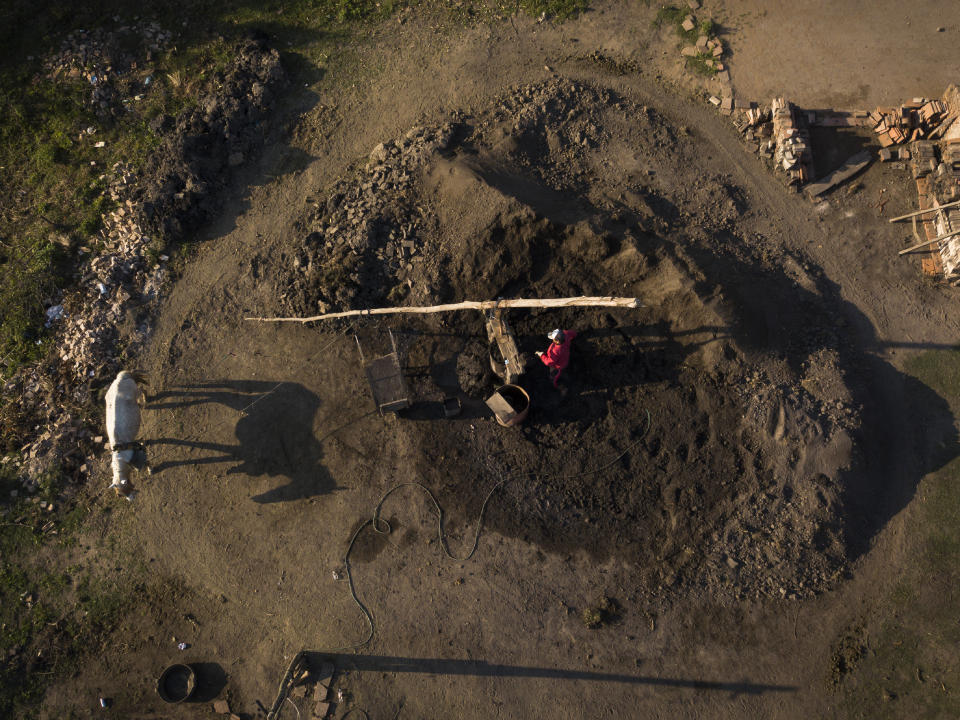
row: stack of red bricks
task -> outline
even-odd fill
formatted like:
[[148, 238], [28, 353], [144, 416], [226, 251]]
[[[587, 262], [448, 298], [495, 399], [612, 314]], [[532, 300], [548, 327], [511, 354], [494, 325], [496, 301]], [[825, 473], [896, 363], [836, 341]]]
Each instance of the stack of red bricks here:
[[869, 114], [875, 130], [882, 148], [926, 138], [935, 132], [943, 121], [947, 112], [947, 105], [939, 100], [928, 100], [924, 98], [914, 98], [912, 102], [904, 104], [897, 108], [878, 108]]

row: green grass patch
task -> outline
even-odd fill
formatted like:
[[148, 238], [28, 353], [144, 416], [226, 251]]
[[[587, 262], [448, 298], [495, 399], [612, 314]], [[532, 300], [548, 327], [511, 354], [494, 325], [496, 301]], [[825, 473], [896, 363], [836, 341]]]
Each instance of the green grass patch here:
[[[923, 479], [918, 486], [914, 526], [917, 562], [892, 584], [887, 597], [880, 605], [884, 613], [867, 644], [868, 649], [857, 668], [842, 684], [840, 704], [847, 718], [932, 718], [960, 716], [960, 660], [955, 649], [960, 642], [960, 523], [960, 458], [955, 458]], [[947, 349], [919, 353], [908, 362], [906, 370], [944, 399], [955, 413], [960, 412], [960, 351]]]
[[695, 42], [698, 36], [697, 27], [690, 31], [685, 30], [682, 25], [685, 19], [692, 14], [689, 9], [672, 6], [661, 7], [658, 11], [653, 22], [655, 27], [660, 28], [665, 26], [673, 28], [677, 36], [685, 41]]
[[[85, 655], [102, 647], [105, 639], [131, 605], [142, 601], [144, 570], [133, 561], [123, 558], [125, 570], [100, 568], [72, 562], [77, 537], [87, 516], [86, 508], [76, 505], [49, 512], [32, 500], [58, 495], [59, 481], [50, 476], [31, 498], [19, 496], [0, 521], [0, 664], [0, 717], [32, 718], [48, 683], [75, 672]], [[9, 478], [0, 484], [0, 490], [9, 494]], [[49, 532], [54, 526], [58, 534]]]
[[708, 19], [695, 24], [691, 30], [684, 29], [683, 24], [687, 17], [694, 17], [690, 9], [670, 5], [661, 7], [658, 11], [653, 21], [654, 27], [660, 28], [665, 26], [672, 28], [679, 38], [689, 43], [694, 43], [701, 36], [712, 37], [716, 31], [716, 27], [713, 21]]
[[585, 0], [519, 0], [519, 7], [530, 16], [537, 17], [543, 14], [547, 16], [561, 19], [568, 19], [579, 15], [588, 9], [589, 3]]
[[696, 74], [701, 76], [708, 77], [715, 75], [719, 70], [711, 64], [713, 57], [711, 54], [701, 53], [695, 56], [685, 58], [685, 64], [687, 69]]

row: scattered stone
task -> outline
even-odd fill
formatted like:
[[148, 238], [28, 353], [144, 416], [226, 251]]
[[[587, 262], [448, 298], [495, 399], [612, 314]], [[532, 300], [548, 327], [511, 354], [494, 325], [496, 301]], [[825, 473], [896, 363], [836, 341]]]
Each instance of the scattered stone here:
[[220, 714], [226, 714], [230, 713], [230, 709], [228, 701], [222, 699], [216, 700], [213, 704], [213, 709], [215, 713]]
[[689, 15], [683, 20], [681, 26], [684, 30], [688, 32], [692, 31], [695, 27], [695, 22], [693, 16]]
[[386, 161], [390, 155], [389, 151], [384, 143], [380, 143], [372, 150], [369, 156], [369, 160], [374, 163], [382, 163]]
[[[18, 392], [24, 405], [50, 433], [23, 448], [25, 487], [53, 465], [75, 475], [84, 458], [77, 456], [79, 423], [62, 409], [91, 401], [90, 380], [110, 378], [118, 370], [117, 345], [125, 319], [134, 313], [149, 318], [124, 335], [129, 352], [145, 344], [151, 331], [150, 313], [157, 307], [168, 272], [148, 259], [156, 237], [178, 237], [214, 216], [219, 210], [218, 190], [226, 186], [230, 175], [223, 170], [253, 151], [263, 140], [276, 89], [287, 82], [277, 53], [260, 40], [249, 40], [237, 45], [234, 61], [211, 92], [215, 110], [209, 117], [199, 108], [186, 109], [176, 120], [164, 119], [165, 141], [139, 175], [120, 162], [99, 176], [108, 185], [106, 195], [119, 209], [104, 216], [99, 241], [106, 250], [94, 256], [88, 246], [77, 249], [87, 259], [80, 269], [79, 288], [61, 301], [53, 298], [47, 322], [59, 321], [55, 358], [61, 365], [63, 383], [49, 388], [49, 377], [33, 368], [22, 368], [7, 385]], [[166, 47], [170, 35], [156, 24], [144, 23], [109, 34], [104, 31], [76, 32], [66, 38], [60, 52], [45, 64], [51, 79], [86, 76], [90, 81], [90, 101], [98, 115], [111, 115], [123, 107], [116, 80], [134, 69], [134, 59], [122, 52], [124, 32], [149, 32], [153, 53]], [[214, 140], [199, 152], [183, 139], [195, 138], [199, 132]], [[98, 132], [92, 124], [83, 131], [89, 136]], [[141, 88], [157, 84], [138, 84]]]

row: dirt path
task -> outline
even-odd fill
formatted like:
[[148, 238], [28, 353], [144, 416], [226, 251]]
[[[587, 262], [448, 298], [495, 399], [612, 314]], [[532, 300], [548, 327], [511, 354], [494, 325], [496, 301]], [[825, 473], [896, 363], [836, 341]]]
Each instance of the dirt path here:
[[[882, 168], [870, 170], [858, 195], [836, 194], [821, 211], [780, 187], [713, 110], [675, 95], [657, 80], [664, 43], [648, 38], [651, 10], [630, 4], [605, 6], [559, 28], [521, 19], [492, 28], [435, 33], [417, 21], [375, 35], [355, 60], [356, 84], [325, 86], [286, 146], [270, 148], [246, 198], [238, 200], [171, 293], [144, 364], [161, 390], [144, 425], [158, 474], [144, 481], [140, 502], [114, 510], [113, 531], [161, 573], [183, 580], [182, 613], [162, 617], [160, 628], [131, 621], [124, 671], [94, 688], [89, 679], [121, 666], [110, 656], [47, 699], [51, 717], [79, 694], [110, 692], [120, 716], [160, 711], [148, 678], [172, 660], [216, 663], [223, 669], [232, 706], [252, 715], [270, 702], [281, 671], [297, 649], [336, 655], [351, 701], [375, 717], [597, 716], [826, 718], [836, 711], [830, 673], [834, 643], [906, 562], [905, 520], [918, 478], [934, 465], [930, 442], [957, 443], [952, 417], [931, 393], [898, 371], [897, 354], [919, 343], [949, 343], [958, 330], [947, 291], [918, 283], [916, 269], [892, 257], [900, 239], [872, 207], [872, 193], [882, 184], [909, 206], [908, 185]], [[303, 327], [244, 324], [243, 316], [280, 311], [315, 205], [327, 203], [326, 190], [361, 157], [418, 124], [441, 123], [455, 110], [479, 131], [453, 157], [480, 173], [498, 160], [490, 114], [514, 86], [544, 88], [552, 83], [582, 87], [576, 107], [590, 109], [589, 92], [614, 94], [628, 123], [607, 107], [596, 118], [598, 142], [586, 154], [546, 151], [534, 191], [501, 184], [495, 197], [506, 213], [531, 202], [554, 221], [582, 200], [548, 188], [573, 186], [587, 167], [590, 222], [612, 222], [604, 229], [620, 243], [624, 230], [608, 219], [618, 192], [642, 184], [652, 216], [639, 241], [651, 264], [634, 278], [610, 269], [608, 277], [672, 301], [642, 317], [647, 356], [680, 352], [694, 368], [716, 362], [734, 383], [743, 367], [766, 375], [758, 395], [802, 376], [816, 397], [843, 401], [865, 418], [810, 452], [810, 465], [845, 478], [851, 580], [811, 579], [835, 589], [806, 599], [786, 599], [751, 566], [737, 570], [755, 593], [738, 600], [720, 537], [689, 548], [708, 557], [678, 564], [654, 556], [640, 533], [654, 515], [590, 530], [600, 515], [556, 522], [556, 493], [545, 478], [518, 483], [493, 499], [476, 557], [462, 563], [442, 556], [427, 495], [409, 487], [383, 508], [394, 533], [361, 535], [352, 563], [359, 593], [376, 620], [373, 642], [355, 654], [342, 648], [363, 639], [366, 627], [340, 575], [347, 540], [393, 484], [427, 479], [447, 511], [453, 554], [469, 548], [482, 500], [499, 479], [516, 471], [566, 466], [590, 470], [630, 452], [610, 482], [639, 477], [640, 508], [657, 508], [659, 501], [641, 493], [696, 459], [637, 445], [617, 425], [641, 428], [645, 409], [654, 408], [651, 440], [691, 421], [683, 393], [705, 375], [649, 373], [646, 382], [596, 391], [590, 371], [573, 391], [598, 420], [585, 424], [557, 405], [531, 423], [541, 434], [535, 443], [507, 435], [488, 418], [466, 416], [455, 421], [382, 419], [372, 411], [350, 334]], [[481, 335], [480, 323], [417, 325], [420, 339], [409, 344], [411, 367], [456, 361], [455, 337]], [[619, 604], [614, 619], [600, 630], [586, 628], [580, 614], [606, 595]], [[595, 50], [640, 63], [642, 73], [620, 74], [588, 59]], [[734, 48], [747, 59], [763, 27], [745, 25]], [[627, 551], [597, 551], [610, 528], [636, 544]], [[546, 317], [523, 318], [518, 329], [531, 347]], [[702, 328], [728, 320], [726, 345]], [[772, 475], [783, 475], [772, 443], [766, 446]], [[821, 102], [855, 93], [852, 79]], [[613, 335], [636, 323], [603, 320]], [[596, 340], [597, 358], [622, 346]], [[577, 282], [603, 284], [572, 265]], [[366, 342], [378, 342], [371, 325], [359, 325]], [[627, 199], [622, 212], [639, 213], [644, 204]], [[781, 533], [770, 547], [787, 548], [793, 539]], [[201, 716], [207, 709], [184, 707], [182, 717]], [[863, 451], [843, 454], [844, 437]], [[192, 645], [178, 654], [171, 635]], [[563, 282], [548, 272], [535, 282]], [[808, 324], [827, 329], [808, 338]], [[730, 404], [731, 426], [742, 406]], [[583, 480], [585, 494], [602, 484]]]
[[906, 4], [888, 0], [863, 4], [848, 2], [826, 4], [812, 0], [786, 3], [760, 4], [747, 0], [724, 0], [704, 3], [705, 9], [729, 31], [727, 37], [735, 57], [730, 66], [738, 89], [746, 99], [769, 102], [769, 98], [784, 93], [801, 106], [863, 109], [896, 104], [917, 96], [938, 97], [949, 83], [956, 81], [956, 47], [960, 26], [960, 9], [931, 0]]

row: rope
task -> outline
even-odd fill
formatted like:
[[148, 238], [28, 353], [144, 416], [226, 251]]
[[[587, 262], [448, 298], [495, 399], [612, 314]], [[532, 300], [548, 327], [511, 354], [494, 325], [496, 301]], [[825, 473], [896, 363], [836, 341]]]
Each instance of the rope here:
[[[362, 641], [353, 645], [337, 648], [331, 652], [359, 649], [367, 645], [373, 638], [375, 626], [371, 612], [363, 603], [357, 593], [349, 558], [358, 537], [368, 526], [372, 526], [375, 531], [382, 534], [389, 534], [392, 529], [389, 522], [380, 517], [383, 504], [394, 492], [406, 487], [418, 487], [424, 491], [432, 502], [437, 515], [438, 537], [444, 554], [454, 561], [461, 562], [471, 559], [477, 549], [487, 506], [496, 491], [508, 482], [526, 477], [537, 475], [534, 471], [506, 477], [495, 484], [485, 497], [478, 517], [476, 531], [471, 549], [465, 556], [459, 557], [450, 552], [443, 525], [443, 510], [432, 491], [420, 482], [404, 482], [391, 487], [380, 499], [376, 505], [372, 516], [357, 528], [350, 540], [344, 558], [349, 588], [353, 600], [365, 618], [368, 628], [368, 633]], [[585, 477], [599, 473], [614, 465], [644, 440], [652, 425], [652, 420], [649, 410], [644, 409], [647, 416], [647, 426], [639, 438], [611, 460], [593, 469], [569, 476], [573, 478]]]

